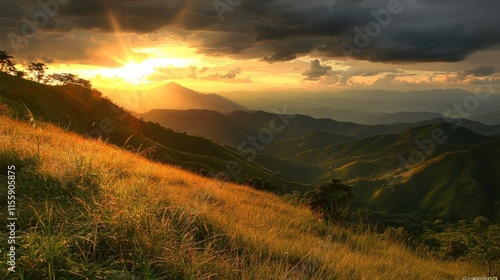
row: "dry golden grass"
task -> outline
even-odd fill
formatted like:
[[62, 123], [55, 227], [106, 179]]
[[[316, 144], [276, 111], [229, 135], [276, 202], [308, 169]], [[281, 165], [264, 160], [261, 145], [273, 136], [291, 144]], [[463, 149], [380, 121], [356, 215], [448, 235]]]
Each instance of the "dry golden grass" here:
[[306, 279], [458, 279], [466, 275], [482, 275], [483, 269], [472, 264], [437, 261], [424, 251], [414, 252], [405, 246], [398, 235], [380, 235], [368, 231], [358, 232], [324, 224], [306, 208], [285, 203], [277, 196], [245, 187], [200, 177], [173, 167], [156, 163], [98, 141], [85, 139], [49, 125], [35, 128], [0, 116], [0, 166], [15, 164], [22, 170], [18, 174], [19, 247], [18, 274], [26, 279]]

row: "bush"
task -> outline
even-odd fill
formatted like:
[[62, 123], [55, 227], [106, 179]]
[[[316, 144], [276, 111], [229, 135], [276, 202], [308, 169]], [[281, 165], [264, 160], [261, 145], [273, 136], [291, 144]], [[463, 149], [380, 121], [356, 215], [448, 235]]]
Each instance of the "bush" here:
[[343, 206], [346, 206], [353, 198], [352, 187], [341, 183], [340, 180], [333, 179], [328, 182], [322, 184], [315, 190], [306, 192], [303, 199], [306, 204], [310, 206], [312, 210], [322, 215], [323, 219], [329, 221], [338, 220], [341, 216]]

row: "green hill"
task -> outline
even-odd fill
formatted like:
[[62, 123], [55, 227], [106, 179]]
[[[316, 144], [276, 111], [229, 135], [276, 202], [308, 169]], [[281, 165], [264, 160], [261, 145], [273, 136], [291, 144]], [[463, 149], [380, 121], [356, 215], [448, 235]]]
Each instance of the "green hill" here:
[[[442, 117], [417, 123], [405, 123], [370, 125], [358, 124], [350, 122], [341, 122], [331, 119], [324, 118], [318, 119], [308, 116], [287, 114], [287, 108], [278, 108], [275, 113], [260, 111], [237, 111], [227, 114], [206, 110], [155, 110], [137, 115], [147, 120], [157, 122], [166, 127], [185, 132], [192, 135], [199, 135], [226, 145], [237, 147], [250, 136], [255, 137], [264, 129], [269, 128], [274, 119], [278, 118], [278, 123], [279, 132], [273, 134], [273, 140], [270, 145], [278, 146], [277, 142], [283, 140], [304, 138], [311, 137], [310, 134], [319, 133], [333, 134], [352, 137], [351, 140], [375, 136], [400, 133], [418, 126], [438, 124], [446, 122]], [[500, 134], [500, 125], [485, 125], [478, 122], [467, 120], [450, 120], [448, 122], [467, 128], [476, 133], [488, 136]], [[315, 140], [310, 138], [311, 144], [332, 141], [328, 135], [315, 135]], [[285, 119], [286, 126], [281, 130], [281, 119]], [[273, 153], [280, 148], [272, 149]], [[294, 144], [284, 142], [282, 144]]]
[[[443, 123], [434, 125], [417, 127], [402, 133], [371, 137], [355, 141], [335, 144], [327, 147], [306, 151], [292, 158], [297, 161], [315, 163], [328, 171], [325, 179], [329, 176], [343, 179], [352, 184], [365, 202], [372, 208], [385, 208], [400, 213], [421, 213], [452, 220], [471, 220], [479, 216], [485, 216], [494, 221], [500, 221], [498, 206], [500, 202], [500, 173], [498, 172], [500, 164], [500, 142], [498, 137], [488, 137], [477, 134], [465, 128], [454, 129], [452, 124]], [[447, 137], [443, 143], [434, 143], [432, 150], [428, 143], [436, 129]]]
[[393, 188], [384, 188], [376, 190], [372, 195], [370, 202], [374, 205], [400, 212], [415, 212], [433, 214], [441, 218], [453, 220], [472, 220], [479, 216], [484, 216], [493, 221], [500, 222], [500, 169], [500, 141], [496, 139], [455, 151], [442, 154], [428, 161], [397, 174], [400, 179], [399, 183], [394, 184]]

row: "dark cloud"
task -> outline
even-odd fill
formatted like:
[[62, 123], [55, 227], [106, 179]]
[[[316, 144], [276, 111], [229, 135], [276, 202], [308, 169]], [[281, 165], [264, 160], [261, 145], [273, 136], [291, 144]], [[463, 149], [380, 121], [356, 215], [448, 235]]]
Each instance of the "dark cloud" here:
[[317, 59], [312, 61], [309, 69], [305, 70], [301, 75], [306, 76], [305, 80], [309, 80], [314, 81], [318, 80], [329, 73], [327, 72], [333, 68], [331, 66], [327, 66], [321, 65], [319, 60]]
[[311, 66], [301, 75], [307, 76], [304, 80], [314, 81], [318, 81], [322, 84], [330, 84], [346, 85], [352, 82], [354, 77], [371, 77], [383, 74], [390, 77], [394, 74], [394, 77], [399, 76], [407, 76], [411, 75], [403, 72], [405, 71], [398, 70], [391, 67], [372, 66], [368, 67], [364, 66], [351, 66], [350, 68], [343, 70], [336, 69], [334, 70], [329, 66], [324, 66], [319, 63], [319, 60], [311, 61]]
[[61, 5], [60, 17], [66, 17], [76, 25], [81, 28], [110, 32], [118, 31], [144, 33], [145, 32], [151, 32], [160, 29], [161, 27], [170, 25], [180, 16], [187, 6], [188, 2], [179, 0], [149, 0], [145, 1], [133, 0], [124, 1], [120, 0], [96, 0], [76, 1], [72, 0], [65, 5]]
[[486, 77], [495, 74], [495, 68], [492, 66], [481, 66], [479, 67], [458, 72], [457, 74], [457, 78], [460, 79], [464, 79], [468, 77], [468, 76], [481, 77]]
[[[302, 1], [298, 0], [245, 1], [225, 12], [221, 21], [212, 1], [200, 0], [93, 0], [80, 1], [72, 0], [60, 5], [56, 15], [40, 28], [44, 32], [70, 32], [76, 30], [87, 30], [108, 33], [119, 31], [141, 34], [152, 33], [166, 27], [171, 33], [197, 45], [200, 52], [210, 55], [228, 56], [241, 59], [258, 58], [268, 62], [287, 61], [308, 54], [326, 57], [340, 57], [348, 55], [356, 59], [381, 62], [460, 61], [475, 52], [500, 44], [500, 0], [457, 1], [363, 0], [358, 1], [344, 0], [331, 1], [321, 0]], [[34, 14], [43, 10], [37, 1], [7, 1], [0, 12], [0, 21], [4, 33], [0, 38], [0, 43], [7, 44], [6, 33], [22, 34], [23, 16], [32, 22]], [[401, 4], [397, 12], [390, 12], [392, 3]], [[52, 3], [58, 0], [43, 0]]]

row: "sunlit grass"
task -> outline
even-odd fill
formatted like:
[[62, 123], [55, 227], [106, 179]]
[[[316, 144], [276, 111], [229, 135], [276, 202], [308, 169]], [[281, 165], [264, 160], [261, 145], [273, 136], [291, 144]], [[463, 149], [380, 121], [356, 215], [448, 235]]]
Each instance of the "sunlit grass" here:
[[[424, 250], [411, 250], [405, 246], [399, 233], [381, 235], [368, 231], [356, 231], [324, 224], [306, 208], [285, 203], [277, 196], [245, 187], [203, 178], [173, 167], [151, 162], [139, 156], [98, 141], [85, 139], [52, 126], [41, 124], [36, 128], [0, 116], [0, 166], [15, 164], [19, 170], [17, 191], [19, 222], [17, 272], [26, 279], [226, 279], [458, 279], [465, 275], [483, 275], [483, 268], [468, 263], [439, 262]], [[3, 241], [7, 233], [5, 228], [1, 233]], [[3, 263], [7, 252], [2, 251]], [[5, 198], [5, 187], [0, 194]], [[2, 210], [2, 221], [7, 218]]]

